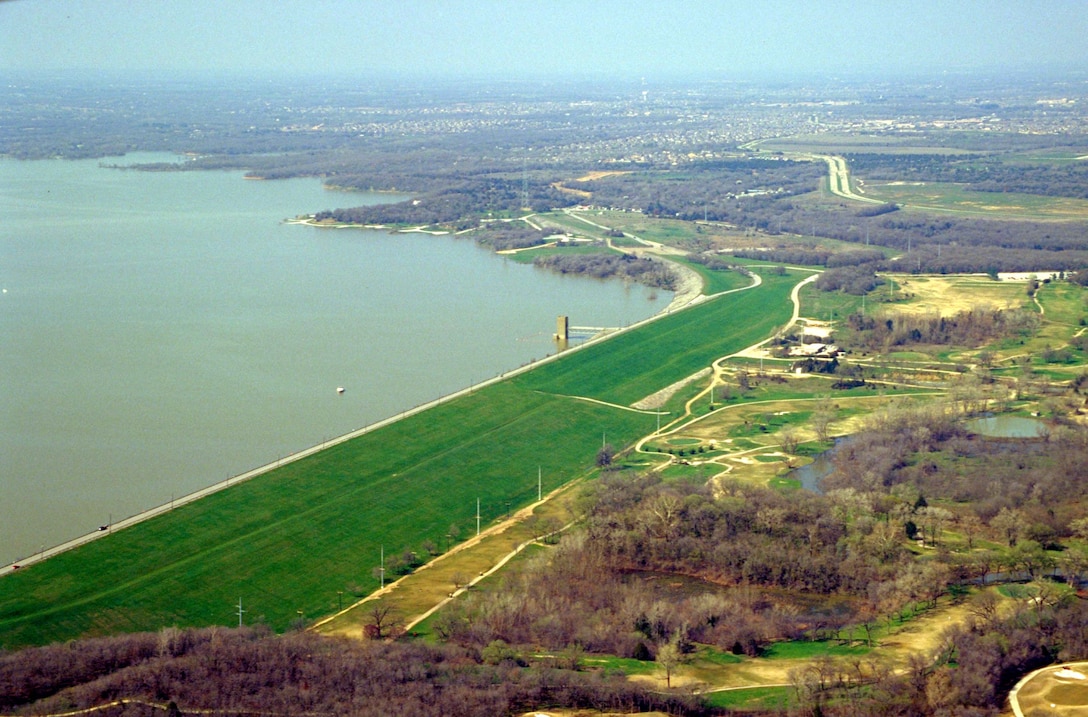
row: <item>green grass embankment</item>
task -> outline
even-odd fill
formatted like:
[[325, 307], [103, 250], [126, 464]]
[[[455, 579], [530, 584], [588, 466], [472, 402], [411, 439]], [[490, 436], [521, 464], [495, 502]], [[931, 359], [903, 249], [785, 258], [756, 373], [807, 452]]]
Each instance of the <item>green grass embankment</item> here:
[[613, 445], [624, 446], [654, 429], [654, 416], [566, 398], [560, 394], [588, 395], [626, 405], [705, 366], [713, 359], [759, 341], [788, 319], [790, 279], [775, 276], [760, 288], [725, 296], [657, 321], [524, 374], [405, 419], [146, 522], [29, 567], [0, 580], [0, 646], [7, 648], [71, 639], [78, 636], [156, 629], [168, 625], [236, 624], [238, 599], [242, 600], [247, 624], [263, 619], [276, 630], [285, 629], [300, 615], [311, 619], [335, 611], [340, 591], [368, 592], [378, 586], [373, 574], [383, 545], [387, 557], [429, 541], [443, 547], [450, 524], [459, 526], [461, 539], [474, 534], [477, 497], [485, 524], [536, 498], [537, 465], [542, 467], [545, 492], [590, 470], [603, 433]]
[[545, 491], [583, 474], [600, 445], [602, 430], [620, 443], [653, 429], [652, 417], [597, 405], [526, 392], [506, 382], [402, 421], [131, 528], [0, 579], [0, 644], [7, 646], [42, 643], [82, 635], [157, 628], [164, 625], [230, 624], [240, 596], [248, 623], [263, 617], [273, 628], [284, 629], [302, 612], [308, 618], [331, 612], [338, 603], [337, 591], [356, 584], [367, 592], [378, 586], [373, 574], [383, 544], [388, 559], [406, 548], [418, 550], [425, 539], [443, 547], [450, 524], [458, 525], [462, 539], [475, 533], [476, 498], [480, 498], [483, 525], [536, 497], [538, 464], [542, 467]]
[[788, 320], [791, 314], [790, 291], [798, 279], [797, 274], [783, 276], [765, 275], [763, 285], [755, 289], [728, 294], [590, 347], [562, 361], [552, 362], [514, 380], [519, 386], [532, 390], [565, 395], [578, 395], [623, 405], [628, 405], [709, 365], [713, 360], [740, 350], [770, 336]]

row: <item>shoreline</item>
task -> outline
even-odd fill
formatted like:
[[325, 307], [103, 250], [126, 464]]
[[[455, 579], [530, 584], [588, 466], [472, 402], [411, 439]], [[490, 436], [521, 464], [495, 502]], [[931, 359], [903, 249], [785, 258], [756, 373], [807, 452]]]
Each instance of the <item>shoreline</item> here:
[[[322, 451], [442, 404], [470, 394], [475, 391], [514, 377], [569, 354], [660, 319], [678, 310], [699, 304], [711, 297], [701, 294], [701, 283], [694, 296], [690, 292], [692, 286], [688, 280], [685, 293], [675, 292], [673, 301], [659, 312], [627, 326], [599, 334], [577, 345], [530, 362], [454, 392], [301, 450], [184, 495], [162, 504], [121, 519], [99, 529], [73, 538], [0, 567], [0, 577], [20, 570], [112, 534], [114, 530], [126, 529], [219, 492], [239, 483], [264, 475], [282, 466], [308, 457]], [[739, 291], [757, 287], [760, 282], [757, 274], [751, 285], [732, 291]]]
[[[436, 236], [448, 236], [452, 234], [449, 230], [429, 230], [423, 225], [411, 227], [397, 227], [379, 224], [359, 224], [315, 221], [312, 215], [284, 220], [286, 224], [312, 227], [322, 229], [354, 229], [389, 230], [393, 233], [415, 233]], [[674, 291], [674, 298], [660, 313], [665, 313], [676, 310], [693, 302], [702, 295], [703, 283], [698, 273], [685, 266], [671, 261], [670, 266], [678, 276], [678, 287]], [[509, 254], [542, 247], [536, 246], [523, 249], [498, 251], [492, 253], [498, 255]], [[669, 261], [663, 253], [650, 252], [665, 261]]]

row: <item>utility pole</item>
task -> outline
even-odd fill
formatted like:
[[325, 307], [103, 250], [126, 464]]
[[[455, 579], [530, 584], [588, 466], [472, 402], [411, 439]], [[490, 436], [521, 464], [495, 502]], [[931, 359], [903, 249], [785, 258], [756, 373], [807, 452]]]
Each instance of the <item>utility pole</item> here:
[[476, 515], [477, 531], [477, 536], [481, 535], [480, 534], [481, 519], [480, 508], [480, 500], [478, 497], [477, 502], [477, 511]]
[[245, 612], [242, 606], [242, 599], [240, 596], [239, 599], [237, 608], [238, 620], [238, 626], [242, 628], [243, 622], [243, 613]]
[[385, 571], [384, 564], [384, 545], [381, 546], [379, 573], [380, 571], [380, 588], [384, 590], [384, 576]]

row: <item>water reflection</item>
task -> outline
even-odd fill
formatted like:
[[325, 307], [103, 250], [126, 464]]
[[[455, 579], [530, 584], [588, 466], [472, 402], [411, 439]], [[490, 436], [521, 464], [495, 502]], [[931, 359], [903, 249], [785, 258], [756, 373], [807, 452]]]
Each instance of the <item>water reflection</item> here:
[[1040, 420], [1028, 417], [1003, 414], [971, 419], [965, 422], [965, 426], [969, 431], [986, 437], [1003, 438], [1036, 438], [1045, 436], [1048, 432], [1046, 425]]

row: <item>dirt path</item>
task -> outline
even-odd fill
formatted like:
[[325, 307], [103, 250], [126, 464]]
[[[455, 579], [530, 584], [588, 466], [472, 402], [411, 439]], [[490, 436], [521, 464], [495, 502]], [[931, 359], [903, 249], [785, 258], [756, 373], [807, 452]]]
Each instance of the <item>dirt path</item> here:
[[[698, 665], [683, 665], [673, 672], [672, 685], [683, 685], [702, 693], [738, 690], [762, 687], [787, 687], [792, 685], [791, 673], [812, 663], [813, 658], [783, 659], [744, 658], [741, 662], [709, 668]], [[877, 660], [895, 673], [904, 674], [909, 668], [909, 661], [912, 655], [930, 656], [938, 652], [947, 629], [964, 623], [971, 616], [967, 606], [950, 604], [914, 618], [894, 633], [885, 637], [865, 656], [865, 660]], [[652, 674], [636, 676], [630, 679], [661, 688], [665, 686], [664, 671], [659, 671]]]
[[[513, 513], [510, 517], [483, 530], [478, 534], [453, 547], [446, 552], [435, 557], [414, 571], [386, 585], [382, 588], [354, 602], [341, 610], [314, 623], [308, 628], [313, 631], [345, 634], [345, 630], [334, 624], [365, 604], [390, 596], [398, 591], [419, 589], [412, 584], [429, 577], [428, 571], [434, 571], [445, 563], [463, 554], [471, 551], [485, 542], [503, 534], [512, 528], [528, 520], [537, 508], [545, 504], [574, 487], [580, 481], [574, 480], [544, 495], [541, 499]], [[547, 534], [539, 534], [520, 542], [487, 569], [475, 572], [475, 576], [462, 587], [452, 593], [444, 588], [436, 592], [432, 606], [421, 613], [405, 616], [406, 629], [410, 629], [448, 603], [452, 599], [498, 570], [529, 545], [544, 538]], [[558, 530], [568, 530], [568, 525]]]
[[[423, 567], [312, 626], [313, 630], [336, 634], [357, 634], [358, 620], [344, 621], [345, 616], [370, 602], [404, 591], [419, 590], [412, 583], [427, 582], [427, 571], [436, 571], [444, 563], [471, 552], [529, 519], [537, 509], [570, 489], [576, 481], [553, 491], [536, 502], [427, 563]], [[692, 668], [681, 667], [673, 676], [673, 683], [707, 691], [790, 685], [791, 672], [810, 663], [809, 659], [787, 660], [752, 659], [709, 671], [704, 667], [693, 673]], [[884, 638], [871, 655], [896, 671], [905, 670], [911, 654], [932, 654], [939, 646], [945, 631], [968, 617], [966, 605], [950, 606], [914, 619], [895, 633]], [[405, 617], [405, 629], [411, 629], [460, 596], [474, 585], [499, 571], [526, 548], [543, 537], [536, 535], [518, 542], [483, 569], [477, 571], [474, 578], [452, 592], [431, 586], [433, 601], [427, 609]], [[686, 429], [708, 416], [692, 417], [693, 404], [722, 382], [727, 359], [759, 351], [771, 338], [717, 360], [711, 366], [694, 376], [705, 376], [708, 370], [713, 372], [712, 384], [685, 405], [685, 414], [667, 426], [639, 440], [634, 449], [641, 452], [646, 441]], [[814, 275], [797, 283], [790, 294], [794, 309], [786, 329], [800, 320], [800, 290], [818, 277]], [[663, 673], [631, 677], [661, 687], [664, 682]], [[614, 407], [650, 413], [645, 407]], [[695, 379], [690, 377], [667, 388], [672, 389]], [[566, 530], [575, 523], [569, 522], [559, 530]], [[437, 580], [436, 585], [448, 584]]]

